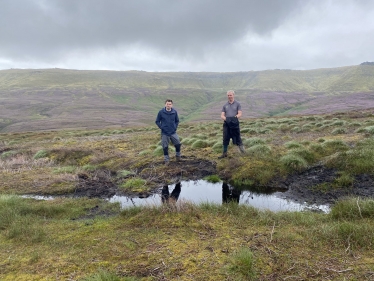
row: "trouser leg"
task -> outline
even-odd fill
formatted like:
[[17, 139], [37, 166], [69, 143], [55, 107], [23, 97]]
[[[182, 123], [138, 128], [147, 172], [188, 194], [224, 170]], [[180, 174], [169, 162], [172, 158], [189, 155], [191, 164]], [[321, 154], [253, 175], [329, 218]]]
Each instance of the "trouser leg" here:
[[227, 153], [228, 147], [230, 140], [230, 133], [229, 128], [225, 122], [223, 125], [223, 153]]
[[230, 140], [230, 136], [228, 127], [225, 122], [223, 125], [223, 150], [222, 155], [217, 158], [221, 159], [227, 157], [227, 153], [228, 147]]
[[169, 161], [170, 157], [169, 159], [168, 146], [170, 139], [171, 138], [165, 135], [162, 135], [161, 140], [161, 144], [163, 149], [164, 159], [165, 161]]
[[169, 195], [169, 190], [168, 185], [164, 185], [166, 186], [163, 186], [161, 194], [161, 197], [162, 203], [166, 203], [168, 201], [170, 194]]
[[181, 145], [179, 137], [175, 132], [174, 134], [170, 136], [170, 139], [175, 147], [176, 151], [176, 157], [180, 157], [181, 155]]

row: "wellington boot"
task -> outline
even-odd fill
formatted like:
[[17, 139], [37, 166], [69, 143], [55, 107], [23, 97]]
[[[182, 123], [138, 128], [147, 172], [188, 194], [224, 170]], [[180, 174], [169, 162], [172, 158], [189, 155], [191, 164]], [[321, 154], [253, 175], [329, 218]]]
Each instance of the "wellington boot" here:
[[239, 149], [242, 154], [246, 154], [244, 153], [246, 152], [243, 145], [241, 145], [240, 144]]
[[218, 159], [222, 159], [227, 157], [227, 152], [223, 152], [223, 154], [222, 155], [218, 157]]

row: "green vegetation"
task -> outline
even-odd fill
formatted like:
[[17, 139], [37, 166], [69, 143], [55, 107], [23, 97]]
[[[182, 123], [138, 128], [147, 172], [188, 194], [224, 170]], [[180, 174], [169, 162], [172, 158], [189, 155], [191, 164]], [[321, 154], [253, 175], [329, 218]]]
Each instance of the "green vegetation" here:
[[[0, 198], [0, 257], [2, 261], [1, 280], [41, 280], [45, 279], [106, 280], [136, 281], [145, 280], [230, 280], [234, 275], [236, 280], [273, 280], [275, 275], [282, 279], [293, 276], [307, 280], [320, 280], [326, 278], [330, 280], [364, 280], [373, 273], [369, 263], [374, 247], [374, 201], [354, 198], [338, 202], [327, 215], [310, 212], [286, 212], [274, 213], [236, 204], [215, 205], [206, 203], [198, 205], [180, 202], [177, 206], [169, 205], [129, 208], [120, 210], [118, 205], [96, 199], [71, 199], [65, 198], [43, 201], [2, 194]], [[350, 266], [342, 267], [343, 259]]]
[[255, 276], [256, 276], [254, 268], [255, 268], [254, 263], [255, 265], [253, 254], [249, 249], [245, 248], [241, 248], [233, 254], [232, 254], [230, 262], [231, 264], [229, 268], [231, 272], [235, 275], [239, 275], [241, 277], [245, 280], [255, 280]]
[[132, 178], [127, 180], [120, 186], [123, 188], [132, 191], [139, 192], [143, 191], [146, 184], [147, 183], [146, 180], [139, 178]]
[[208, 175], [210, 176], [206, 176], [204, 179], [209, 182], [213, 183], [217, 183], [221, 181], [220, 177], [217, 175]]
[[130, 277], [120, 277], [113, 273], [107, 271], [101, 270], [99, 270], [99, 272], [88, 277], [81, 279], [81, 281], [137, 281], [141, 279]]
[[[236, 146], [230, 144], [227, 159], [216, 159], [222, 153], [221, 122], [192, 123], [182, 122], [179, 129], [183, 144], [182, 148], [183, 162], [178, 164], [174, 158], [175, 148], [170, 144], [170, 166], [164, 166], [159, 131], [148, 127], [135, 127], [131, 129], [69, 130], [0, 134], [1, 153], [0, 162], [0, 280], [218, 280], [290, 280], [295, 277], [306, 280], [370, 280], [373, 270], [374, 220], [374, 199], [353, 198], [337, 201], [329, 214], [309, 212], [283, 212], [275, 213], [233, 203], [221, 205], [207, 203], [196, 205], [180, 200], [172, 204], [121, 209], [119, 205], [98, 199], [57, 197], [50, 200], [38, 200], [16, 196], [27, 194], [59, 195], [68, 194], [86, 187], [92, 190], [103, 187], [106, 191], [117, 187], [124, 193], [148, 195], [164, 184], [173, 184], [178, 180], [183, 180], [209, 165], [212, 169], [200, 176], [211, 182], [226, 180], [242, 188], [253, 187], [261, 190], [278, 178], [282, 180], [316, 165], [336, 171], [334, 178], [329, 182], [307, 188], [327, 193], [338, 189], [349, 191], [353, 189], [359, 176], [372, 177], [374, 172], [374, 140], [368, 129], [373, 124], [371, 111], [363, 111], [357, 116], [353, 113], [318, 116], [242, 119], [242, 135], [247, 154], [240, 154]], [[345, 134], [333, 134], [333, 129], [346, 129]], [[285, 125], [298, 128], [297, 132], [279, 125]]]
[[35, 159], [43, 158], [48, 156], [48, 151], [44, 150], [42, 150], [38, 151], [34, 156], [34, 160]]

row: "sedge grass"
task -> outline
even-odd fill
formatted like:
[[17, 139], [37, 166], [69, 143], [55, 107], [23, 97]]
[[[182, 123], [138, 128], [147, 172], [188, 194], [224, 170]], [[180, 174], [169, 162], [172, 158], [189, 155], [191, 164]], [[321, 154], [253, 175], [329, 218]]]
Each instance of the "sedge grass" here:
[[[57, 279], [67, 279], [73, 276], [77, 280], [119, 280], [148, 280], [165, 278], [169, 280], [225, 280], [233, 276], [243, 280], [271, 280], [275, 273], [282, 280], [297, 273], [298, 277], [311, 280], [353, 278], [363, 280], [370, 271], [361, 260], [372, 258], [374, 230], [372, 202], [358, 201], [358, 207], [356, 198], [336, 204], [329, 215], [309, 212], [280, 212], [260, 211], [252, 207], [233, 203], [220, 205], [204, 203], [199, 205], [178, 201], [175, 206], [171, 205], [136, 207], [130, 207], [114, 213], [109, 217], [87, 217], [93, 209], [105, 210], [113, 204], [104, 201], [81, 199], [67, 199], [52, 201], [39, 201], [15, 197], [1, 196], [1, 203], [7, 202], [7, 208], [1, 208], [1, 212], [10, 207], [24, 209], [27, 213], [16, 211], [22, 217], [32, 216], [36, 227], [44, 230], [40, 240], [20, 239], [6, 235], [10, 229], [10, 224], [4, 225], [0, 230], [0, 256], [2, 260], [12, 257], [11, 262], [3, 263], [0, 278], [5, 280], [23, 277], [28, 280]], [[351, 270], [331, 275], [331, 268], [340, 268], [342, 258], [348, 263]], [[51, 209], [53, 205], [61, 211], [51, 213], [46, 221], [39, 209]], [[310, 279], [310, 269], [319, 271], [317, 279]], [[11, 246], [12, 254], [6, 251]], [[355, 257], [360, 253], [360, 261]], [[278, 262], [280, 254], [283, 262]], [[22, 234], [31, 236], [30, 232]]]

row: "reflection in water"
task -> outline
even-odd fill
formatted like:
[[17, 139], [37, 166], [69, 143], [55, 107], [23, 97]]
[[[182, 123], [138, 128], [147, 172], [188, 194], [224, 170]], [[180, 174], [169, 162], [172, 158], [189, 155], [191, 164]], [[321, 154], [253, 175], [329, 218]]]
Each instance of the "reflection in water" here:
[[[167, 202], [175, 201], [188, 201], [197, 204], [207, 202], [220, 204], [232, 201], [242, 205], [249, 205], [262, 210], [279, 211], [292, 211], [315, 210], [319, 210], [326, 213], [330, 211], [329, 205], [320, 205], [308, 204], [305, 202], [295, 202], [285, 199], [282, 192], [276, 192], [269, 194], [262, 194], [252, 190], [246, 190], [238, 189], [226, 183], [210, 183], [202, 180], [196, 181], [183, 181], [171, 186], [172, 192], [169, 192], [169, 186], [165, 185], [161, 190], [161, 193], [150, 194], [147, 198], [131, 197], [116, 195], [110, 198], [110, 202], [119, 202], [122, 208], [134, 206], [151, 206], [160, 205]], [[23, 196], [25, 197], [46, 200], [53, 199], [57, 197], [32, 196]], [[183, 191], [180, 189], [183, 184]]]
[[168, 203], [171, 199], [174, 203], [175, 202], [178, 200], [181, 190], [181, 184], [179, 181], [175, 186], [173, 190], [170, 194], [168, 185], [164, 185], [161, 192], [161, 197], [162, 203]]
[[225, 182], [223, 182], [222, 187], [222, 203], [226, 203], [233, 202], [239, 203], [240, 196], [241, 194], [241, 190], [238, 189], [229, 185]]

